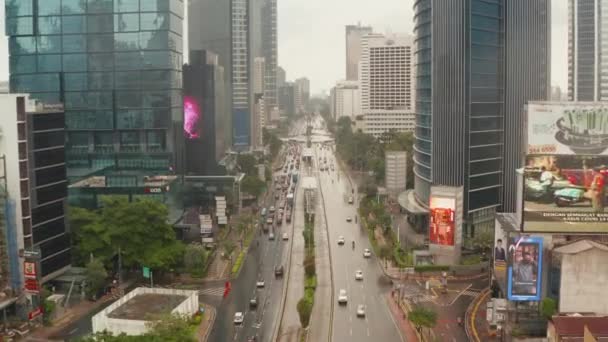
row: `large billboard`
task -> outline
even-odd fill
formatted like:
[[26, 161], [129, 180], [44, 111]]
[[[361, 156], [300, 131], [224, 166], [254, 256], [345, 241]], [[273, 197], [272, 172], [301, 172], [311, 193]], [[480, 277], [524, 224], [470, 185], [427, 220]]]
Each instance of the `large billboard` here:
[[456, 198], [433, 196], [430, 200], [430, 215], [429, 238], [429, 243], [447, 246], [454, 246], [455, 226]]
[[528, 106], [528, 140], [526, 162], [524, 170], [524, 219], [523, 230], [527, 232], [568, 232], [579, 233], [608, 232], [608, 214], [604, 208], [607, 202], [606, 193], [606, 183], [608, 176], [608, 108], [596, 103], [574, 103], [533, 103]]
[[507, 276], [508, 286], [507, 296], [510, 301], [539, 301], [541, 297], [542, 261], [542, 255], [543, 241], [542, 237], [533, 237], [521, 236], [511, 240], [508, 249], [508, 254], [509, 263]]

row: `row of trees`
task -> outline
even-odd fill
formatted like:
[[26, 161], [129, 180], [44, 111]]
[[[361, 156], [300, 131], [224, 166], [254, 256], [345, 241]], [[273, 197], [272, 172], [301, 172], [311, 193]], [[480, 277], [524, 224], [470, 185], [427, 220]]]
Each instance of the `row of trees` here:
[[391, 131], [386, 132], [378, 138], [371, 135], [360, 132], [352, 132], [350, 117], [341, 117], [336, 124], [335, 133], [337, 145], [337, 151], [340, 155], [342, 159], [346, 161], [351, 168], [361, 171], [369, 171], [373, 172], [376, 182], [380, 182], [384, 180], [385, 172], [385, 151], [406, 151], [408, 154], [407, 169], [407, 187], [412, 188], [414, 179], [412, 167], [414, 162], [412, 158], [414, 139], [412, 133]]

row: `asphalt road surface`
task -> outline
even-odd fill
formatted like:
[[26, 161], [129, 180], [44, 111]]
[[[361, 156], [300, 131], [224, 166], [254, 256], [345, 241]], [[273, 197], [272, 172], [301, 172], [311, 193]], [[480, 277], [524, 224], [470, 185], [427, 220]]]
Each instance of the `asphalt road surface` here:
[[[391, 288], [391, 281], [381, 271], [374, 255], [368, 259], [363, 258], [363, 250], [367, 248], [371, 249], [367, 232], [355, 223], [356, 203], [348, 204], [348, 198], [353, 192], [346, 176], [340, 172], [333, 150], [333, 145], [322, 148], [317, 145], [314, 150], [316, 167], [329, 166], [329, 171], [319, 171], [320, 181], [327, 217], [327, 224], [329, 228], [329, 243], [332, 255], [332, 263], [334, 282], [334, 300], [337, 300], [340, 289], [347, 290], [348, 301], [347, 305], [334, 305], [332, 341], [402, 341], [403, 339], [398, 330], [383, 297]], [[364, 304], [366, 314], [363, 318], [356, 315], [357, 305]], [[355, 280], [355, 273], [358, 269], [363, 272], [363, 280]], [[336, 243], [341, 235], [347, 240], [344, 245], [340, 246]], [[347, 217], [351, 218], [353, 222], [347, 222]], [[354, 240], [356, 248], [351, 247]], [[330, 170], [332, 163], [334, 171]]]

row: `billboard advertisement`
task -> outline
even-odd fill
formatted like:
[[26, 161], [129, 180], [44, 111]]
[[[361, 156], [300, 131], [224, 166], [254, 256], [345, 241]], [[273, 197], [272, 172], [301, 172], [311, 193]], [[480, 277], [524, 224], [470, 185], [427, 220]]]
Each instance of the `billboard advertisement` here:
[[455, 240], [455, 224], [456, 198], [434, 196], [430, 198], [429, 239], [429, 243], [439, 245], [450, 246], [454, 246]]
[[608, 107], [601, 103], [581, 102], [533, 102], [528, 105], [528, 128], [527, 155], [545, 154], [558, 155], [608, 155]]
[[187, 139], [197, 139], [201, 138], [202, 124], [202, 115], [200, 105], [197, 100], [193, 97], [189, 96], [184, 96], [184, 133]]
[[249, 146], [250, 142], [250, 118], [249, 111], [245, 109], [235, 109], [233, 113], [233, 143], [235, 147], [245, 147]]
[[539, 301], [541, 297], [542, 261], [542, 255], [543, 241], [542, 237], [535, 237], [521, 236], [511, 240], [508, 249], [508, 254], [509, 263], [507, 275], [507, 296], [510, 301]]
[[528, 155], [526, 159], [526, 166], [524, 170], [524, 221], [523, 230], [529, 232], [570, 232], [579, 233], [608, 232], [608, 211], [604, 208], [608, 200], [606, 196], [606, 183], [608, 179], [608, 156], [552, 155], [548, 156]]

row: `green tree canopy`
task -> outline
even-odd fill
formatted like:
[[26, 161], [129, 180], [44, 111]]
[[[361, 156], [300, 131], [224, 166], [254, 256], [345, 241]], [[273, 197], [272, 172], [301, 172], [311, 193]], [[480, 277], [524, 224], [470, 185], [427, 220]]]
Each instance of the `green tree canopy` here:
[[251, 195], [257, 197], [263, 193], [265, 187], [265, 183], [258, 178], [260, 177], [247, 175], [243, 179], [241, 185], [241, 189], [242, 191]]
[[417, 330], [420, 331], [420, 329], [424, 327], [427, 328], [432, 328], [436, 325], [437, 321], [437, 313], [434, 311], [421, 306], [418, 306], [408, 313], [408, 319], [415, 325]]
[[92, 336], [84, 337], [77, 340], [79, 342], [195, 342], [196, 340], [194, 333], [196, 328], [192, 319], [176, 315], [165, 315], [157, 320], [153, 321], [149, 324], [150, 331], [145, 334], [137, 336], [133, 336], [122, 334], [115, 336], [107, 332], [103, 332], [97, 333]]
[[257, 161], [255, 157], [251, 154], [239, 154], [237, 158], [237, 163], [241, 171], [247, 175], [252, 176], [256, 176], [257, 174]]
[[[108, 198], [103, 200], [103, 206], [100, 210], [84, 212], [80, 209], [70, 211], [70, 222], [75, 219], [82, 223], [74, 233], [75, 237], [77, 254], [87, 258], [92, 255], [107, 265], [111, 258], [121, 250], [123, 266], [139, 266], [143, 265], [156, 269], [162, 270], [167, 269], [180, 259], [183, 252], [183, 244], [176, 240], [174, 230], [168, 222], [168, 211], [166, 206], [156, 201], [146, 199], [129, 202], [123, 199], [115, 198]], [[84, 218], [89, 219], [85, 223]]]
[[103, 264], [100, 260], [93, 258], [86, 266], [86, 272], [87, 294], [90, 298], [94, 296], [105, 286], [107, 277], [108, 275], [105, 268]]

